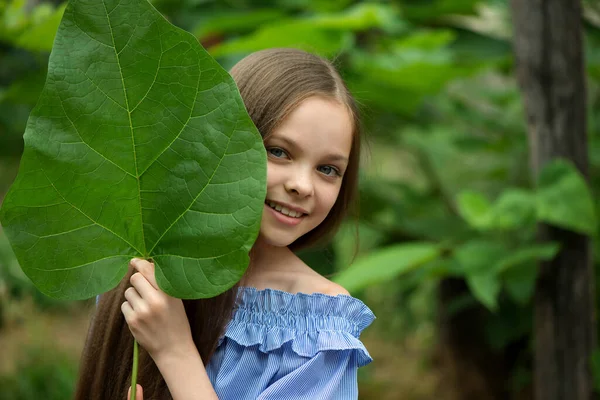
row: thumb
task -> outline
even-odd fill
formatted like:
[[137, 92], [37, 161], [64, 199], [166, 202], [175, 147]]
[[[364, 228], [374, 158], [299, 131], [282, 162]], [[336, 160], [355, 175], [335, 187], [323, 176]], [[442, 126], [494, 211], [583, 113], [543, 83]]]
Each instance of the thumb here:
[[[137, 384], [136, 385], [136, 399], [134, 400], [143, 400], [143, 390], [141, 385]], [[131, 386], [128, 390], [127, 399], [128, 400], [130, 400], [131, 394]]]

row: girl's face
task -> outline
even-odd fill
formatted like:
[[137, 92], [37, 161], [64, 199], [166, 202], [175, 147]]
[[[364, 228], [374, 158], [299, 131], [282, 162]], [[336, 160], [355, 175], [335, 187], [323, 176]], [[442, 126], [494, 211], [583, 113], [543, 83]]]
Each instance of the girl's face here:
[[352, 143], [352, 120], [346, 107], [340, 103], [319, 97], [310, 97], [300, 103], [272, 133], [265, 142], [268, 160], [267, 169], [267, 195], [261, 222], [260, 237], [267, 244], [280, 247], [289, 245], [301, 236], [318, 226], [326, 217], [337, 199], [347, 165]]

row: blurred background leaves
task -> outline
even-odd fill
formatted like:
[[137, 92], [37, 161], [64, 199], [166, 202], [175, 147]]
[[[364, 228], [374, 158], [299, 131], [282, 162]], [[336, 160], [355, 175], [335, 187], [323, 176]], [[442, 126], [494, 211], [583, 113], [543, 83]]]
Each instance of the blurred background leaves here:
[[[174, 24], [192, 33], [226, 69], [251, 51], [278, 46], [299, 47], [333, 59], [360, 104], [368, 143], [361, 176], [359, 217], [346, 222], [330, 246], [301, 254], [314, 269], [343, 284], [372, 308], [379, 318], [363, 337], [376, 362], [360, 370], [361, 399], [401, 399], [531, 398], [531, 331], [532, 299], [538, 261], [552, 259], [559, 249], [554, 243], [536, 243], [536, 222], [545, 222], [593, 236], [596, 272], [600, 269], [600, 240], [598, 228], [600, 177], [600, 8], [595, 0], [584, 1], [590, 171], [589, 185], [570, 164], [560, 160], [545, 167], [537, 183], [530, 169], [525, 119], [520, 94], [515, 80], [511, 22], [507, 2], [499, 0], [406, 0], [392, 1], [308, 0], [153, 0], [153, 4]], [[10, 0], [0, 3], [0, 200], [16, 175], [26, 121], [43, 85], [52, 41], [66, 3], [58, 1]], [[51, 315], [55, 324], [76, 325], [83, 334], [72, 338], [73, 345], [62, 348], [63, 353], [78, 356], [94, 303], [55, 304], [37, 292], [17, 266], [4, 237], [0, 235], [0, 343], [18, 332], [35, 332], [28, 316]], [[56, 387], [39, 388], [36, 368], [45, 368], [25, 345], [0, 371], [0, 386], [11, 399], [68, 399], [73, 369], [49, 362], [46, 369], [59, 374]], [[451, 330], [460, 331], [466, 345], [449, 340]], [[478, 368], [478, 357], [486, 360], [490, 368]]]

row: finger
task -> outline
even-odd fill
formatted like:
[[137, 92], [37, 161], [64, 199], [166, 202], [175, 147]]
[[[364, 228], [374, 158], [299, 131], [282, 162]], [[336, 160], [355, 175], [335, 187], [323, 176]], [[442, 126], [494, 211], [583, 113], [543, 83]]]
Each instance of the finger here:
[[121, 310], [128, 324], [131, 318], [134, 314], [134, 311], [128, 301], [125, 301], [121, 306]]
[[[143, 390], [141, 385], [137, 384], [136, 385], [136, 399], [134, 400], [143, 400]], [[130, 400], [131, 396], [131, 387], [129, 387], [127, 396], [127, 400]]]
[[126, 299], [127, 300], [134, 311], [139, 311], [142, 309], [143, 305], [143, 300], [139, 293], [138, 292], [135, 287], [129, 287], [124, 293], [124, 295]]
[[155, 268], [154, 264], [142, 259], [135, 258], [130, 261], [130, 265], [131, 265], [138, 271], [144, 275], [144, 276], [153, 287], [158, 290], [159, 288], [156, 281], [155, 276]]
[[156, 295], [157, 291], [142, 273], [138, 272], [131, 276], [130, 281], [132, 285], [135, 289], [141, 298], [147, 300], [151, 298], [152, 296]]

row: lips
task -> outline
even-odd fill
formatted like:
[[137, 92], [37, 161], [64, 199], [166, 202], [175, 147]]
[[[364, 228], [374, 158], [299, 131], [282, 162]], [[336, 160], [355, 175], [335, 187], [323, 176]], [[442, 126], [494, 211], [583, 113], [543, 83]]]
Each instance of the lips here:
[[285, 203], [281, 203], [266, 199], [265, 203], [266, 205], [284, 215], [288, 216], [292, 218], [300, 218], [308, 214], [305, 210], [300, 208], [289, 205]]
[[275, 221], [288, 226], [295, 226], [301, 223], [304, 219], [306, 215], [303, 215], [299, 217], [293, 217], [285, 215], [265, 203], [266, 212], [273, 217]]

